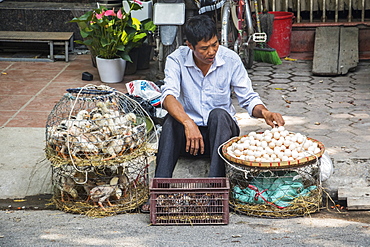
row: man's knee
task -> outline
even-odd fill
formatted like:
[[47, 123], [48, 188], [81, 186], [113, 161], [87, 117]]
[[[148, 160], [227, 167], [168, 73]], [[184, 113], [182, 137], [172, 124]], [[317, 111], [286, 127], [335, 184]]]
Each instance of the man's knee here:
[[232, 120], [232, 118], [229, 113], [225, 110], [223, 109], [217, 108], [215, 109], [214, 109], [210, 112], [208, 120], [209, 123], [214, 122], [224, 121], [228, 121]]

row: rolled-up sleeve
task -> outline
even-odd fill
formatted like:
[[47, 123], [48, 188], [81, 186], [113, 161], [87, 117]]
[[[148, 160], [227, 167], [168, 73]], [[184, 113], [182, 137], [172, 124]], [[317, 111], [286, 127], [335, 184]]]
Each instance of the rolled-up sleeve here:
[[241, 62], [236, 64], [232, 81], [232, 85], [240, 106], [241, 107], [247, 110], [248, 114], [252, 117], [253, 117], [252, 113], [255, 106], [260, 104], [264, 105], [264, 104], [260, 98], [259, 94], [253, 90], [251, 81], [246, 70], [245, 70], [243, 66], [244, 66]]
[[[161, 98], [161, 102], [163, 102], [165, 98], [169, 95], [173, 95], [176, 98], [178, 98], [181, 92], [180, 83], [181, 76], [180, 75], [180, 64], [176, 58], [176, 56], [171, 56], [171, 55], [167, 57], [167, 59], [165, 68], [165, 75], [164, 84], [161, 88], [162, 94]], [[170, 69], [167, 68], [172, 68]]]

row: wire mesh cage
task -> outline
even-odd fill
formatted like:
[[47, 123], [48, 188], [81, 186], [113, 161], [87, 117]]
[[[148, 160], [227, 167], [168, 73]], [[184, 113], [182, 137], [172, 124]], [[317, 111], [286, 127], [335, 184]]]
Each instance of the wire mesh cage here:
[[68, 212], [83, 213], [93, 216], [103, 216], [132, 210], [138, 207], [148, 199], [148, 157], [155, 153], [158, 138], [156, 134], [155, 127], [151, 119], [138, 103], [122, 93], [110, 87], [104, 86], [87, 85], [81, 88], [67, 89], [67, 92], [55, 106], [49, 115], [46, 125], [46, 155], [53, 167], [54, 202], [58, 208]]
[[322, 203], [322, 191], [320, 175], [320, 164], [319, 160], [325, 150], [324, 146], [321, 142], [298, 133], [294, 133], [287, 131], [283, 126], [262, 132], [251, 132], [247, 135], [232, 138], [220, 146], [218, 151], [221, 158], [225, 160], [227, 171], [227, 176], [230, 181], [230, 204], [233, 209], [238, 212], [253, 216], [282, 218], [287, 217], [302, 216], [319, 211]]
[[297, 167], [281, 169], [255, 168], [242, 165], [229, 163], [227, 166], [227, 176], [230, 181], [230, 206], [237, 212], [248, 215], [260, 217], [283, 218], [308, 215], [319, 211], [322, 205], [322, 189], [320, 181], [320, 168], [318, 162], [312, 161], [304, 165]]

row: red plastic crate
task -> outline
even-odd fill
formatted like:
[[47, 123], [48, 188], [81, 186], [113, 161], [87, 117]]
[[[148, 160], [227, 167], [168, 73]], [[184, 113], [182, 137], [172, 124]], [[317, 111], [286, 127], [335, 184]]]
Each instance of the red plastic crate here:
[[179, 179], [175, 178], [152, 178], [150, 184], [150, 217], [152, 225], [193, 225], [216, 224], [229, 224], [229, 191], [230, 187], [228, 178], [183, 178]]

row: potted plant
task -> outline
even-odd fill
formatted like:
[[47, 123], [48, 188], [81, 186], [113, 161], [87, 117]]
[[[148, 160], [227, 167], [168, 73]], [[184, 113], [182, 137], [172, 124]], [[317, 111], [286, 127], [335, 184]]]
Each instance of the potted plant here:
[[[151, 30], [156, 27], [151, 20], [146, 20], [141, 22], [136, 19], [131, 17], [131, 12], [142, 8], [140, 1], [136, 0], [131, 1], [127, 0], [130, 9], [126, 12], [122, 7], [117, 10], [113, 9], [108, 9], [104, 6], [87, 12], [81, 16], [72, 19], [71, 22], [76, 22], [79, 26], [81, 35], [83, 39], [74, 41], [77, 43], [86, 45], [90, 50], [93, 56], [96, 57], [96, 63], [101, 80], [108, 83], [121, 82], [123, 79], [126, 61], [132, 62], [129, 53], [134, 47], [140, 46], [147, 35], [147, 30]], [[112, 76], [115, 72], [119, 73], [113, 78], [107, 78], [107, 76]], [[106, 67], [104, 63], [110, 63]]]

